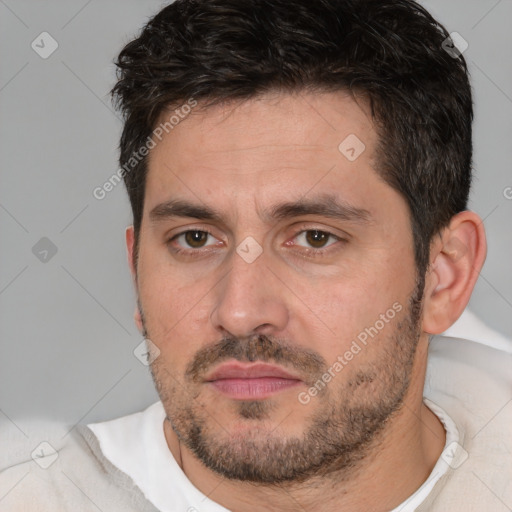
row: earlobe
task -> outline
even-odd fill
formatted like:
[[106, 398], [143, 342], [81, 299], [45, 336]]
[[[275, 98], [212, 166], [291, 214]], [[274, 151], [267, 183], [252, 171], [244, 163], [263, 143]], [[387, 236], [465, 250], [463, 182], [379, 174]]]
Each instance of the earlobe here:
[[485, 233], [482, 220], [475, 212], [465, 211], [454, 216], [449, 224], [434, 240], [431, 245], [431, 265], [426, 277], [424, 301], [423, 331], [430, 334], [440, 334], [449, 328], [461, 315], [468, 303], [486, 256], [486, 244]]

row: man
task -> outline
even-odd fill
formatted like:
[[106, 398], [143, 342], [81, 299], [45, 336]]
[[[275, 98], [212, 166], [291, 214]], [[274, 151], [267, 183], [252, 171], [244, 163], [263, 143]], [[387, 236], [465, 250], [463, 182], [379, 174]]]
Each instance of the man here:
[[128, 256], [138, 298], [135, 320], [147, 342], [152, 374], [161, 400], [142, 413], [77, 429], [50, 470], [27, 485], [24, 494], [1, 503], [8, 510], [317, 511], [504, 510], [512, 505], [506, 425], [510, 422], [510, 358], [503, 353], [463, 340], [431, 337], [447, 330], [464, 311], [486, 256], [483, 221], [466, 207], [470, 186], [472, 101], [465, 63], [444, 30], [424, 9], [412, 1], [284, 0], [177, 0], [151, 19], [139, 36], [118, 55], [119, 79], [112, 93], [125, 118], [119, 159], [133, 210], [133, 224], [126, 232]]

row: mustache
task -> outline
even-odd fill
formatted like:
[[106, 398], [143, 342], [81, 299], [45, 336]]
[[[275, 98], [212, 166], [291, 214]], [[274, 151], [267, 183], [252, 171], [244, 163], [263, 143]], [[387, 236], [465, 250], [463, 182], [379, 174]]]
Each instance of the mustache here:
[[296, 370], [302, 376], [304, 381], [312, 384], [326, 371], [327, 365], [325, 359], [314, 351], [291, 345], [284, 341], [279, 341], [265, 335], [257, 335], [241, 339], [233, 337], [226, 337], [214, 344], [200, 349], [186, 368], [185, 376], [192, 381], [198, 383], [202, 382], [202, 378], [213, 365], [232, 359], [242, 362], [260, 362], [273, 363]]

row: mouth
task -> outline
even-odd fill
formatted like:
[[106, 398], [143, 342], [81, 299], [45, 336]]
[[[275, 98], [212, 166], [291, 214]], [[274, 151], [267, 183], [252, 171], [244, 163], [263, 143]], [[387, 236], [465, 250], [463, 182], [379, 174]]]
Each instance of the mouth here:
[[262, 363], [254, 363], [246, 364], [238, 362], [228, 362], [221, 365], [217, 368], [205, 378], [205, 382], [216, 391], [229, 398], [241, 400], [261, 400], [304, 383], [300, 378], [279, 366]]

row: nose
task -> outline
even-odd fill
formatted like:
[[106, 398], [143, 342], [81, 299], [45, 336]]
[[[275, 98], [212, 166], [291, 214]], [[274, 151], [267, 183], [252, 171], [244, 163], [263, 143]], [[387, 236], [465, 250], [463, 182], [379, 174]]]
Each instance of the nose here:
[[228, 334], [234, 337], [245, 337], [255, 334], [275, 334], [285, 329], [289, 318], [289, 311], [285, 300], [286, 296], [286, 287], [270, 269], [265, 253], [261, 254], [255, 261], [248, 263], [237, 253], [233, 253], [230, 270], [224, 278], [215, 289], [214, 307], [211, 316], [211, 320], [215, 328], [224, 335]]

